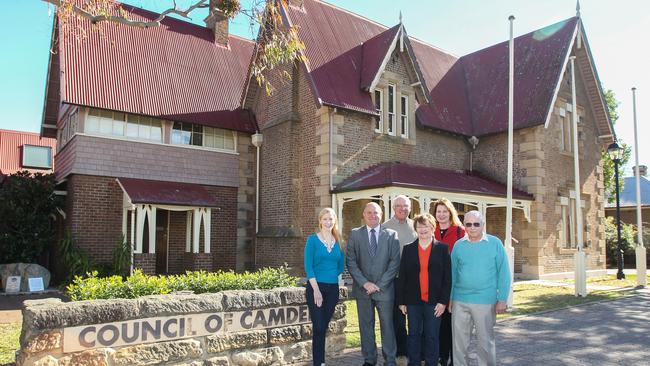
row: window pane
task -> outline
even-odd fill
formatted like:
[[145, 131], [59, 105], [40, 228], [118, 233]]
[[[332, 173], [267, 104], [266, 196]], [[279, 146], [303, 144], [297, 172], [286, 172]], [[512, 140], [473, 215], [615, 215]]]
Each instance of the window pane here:
[[139, 138], [148, 139], [150, 138], [150, 135], [151, 129], [149, 125], [141, 124], [140, 123], [138, 130], [138, 136]]
[[23, 149], [22, 164], [24, 167], [43, 168], [52, 168], [52, 155], [51, 148], [47, 147], [27, 145], [23, 145]]
[[100, 111], [96, 109], [90, 109], [89, 112], [89, 116], [100, 116]]
[[102, 134], [111, 134], [112, 132], [112, 119], [108, 118], [103, 118], [103, 116], [100, 120], [100, 125], [99, 132]]
[[131, 121], [127, 123], [127, 127], [126, 136], [129, 137], [137, 138], [138, 136], [138, 124], [136, 123], [132, 123]]
[[117, 121], [126, 121], [126, 115], [124, 113], [116, 112], [115, 112], [113, 116], [113, 119]]
[[390, 85], [388, 87], [388, 104], [389, 102], [388, 108], [388, 112], [390, 113], [394, 113], [395, 105], [394, 86]]
[[381, 109], [381, 91], [379, 90], [375, 90], [375, 107], [377, 111], [380, 111]]
[[99, 118], [96, 116], [89, 115], [86, 121], [85, 132], [92, 133], [100, 132], [99, 131]]
[[101, 116], [101, 117], [111, 119], [113, 118], [113, 113], [111, 111], [103, 110], [100, 112]]
[[153, 123], [152, 127], [151, 128], [151, 134], [150, 139], [161, 142], [162, 140], [162, 128], [160, 124], [161, 123]]
[[406, 115], [407, 113], [407, 98], [403, 96], [402, 98], [401, 96], [401, 113], [402, 115]]
[[113, 122], [113, 127], [112, 131], [113, 135], [123, 136], [124, 134], [124, 130], [125, 122], [116, 120], [116, 121]]
[[182, 123], [182, 130], [185, 131], [191, 132], [192, 130], [192, 125], [187, 123]]
[[234, 150], [235, 148], [234, 143], [235, 139], [234, 136], [234, 132], [228, 131], [225, 133], [224, 140], [224, 147], [225, 149]]
[[192, 136], [192, 145], [199, 146], [203, 146], [203, 137], [202, 133], [193, 133]]

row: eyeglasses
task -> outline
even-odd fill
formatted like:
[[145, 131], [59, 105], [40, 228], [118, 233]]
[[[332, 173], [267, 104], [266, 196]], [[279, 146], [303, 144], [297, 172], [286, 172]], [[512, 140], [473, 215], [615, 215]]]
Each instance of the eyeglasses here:
[[468, 222], [470, 223], [465, 223], [465, 226], [468, 227], [477, 227], [477, 228], [481, 226], [481, 223], [479, 222]]

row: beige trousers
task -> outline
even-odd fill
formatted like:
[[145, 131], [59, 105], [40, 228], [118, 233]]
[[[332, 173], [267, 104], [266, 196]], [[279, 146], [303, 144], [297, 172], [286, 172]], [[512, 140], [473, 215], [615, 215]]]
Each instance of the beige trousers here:
[[479, 366], [496, 366], [496, 353], [494, 331], [496, 320], [495, 304], [472, 304], [454, 301], [452, 309], [452, 325], [454, 366], [469, 366], [469, 348], [472, 326], [476, 328], [477, 342], [477, 354]]

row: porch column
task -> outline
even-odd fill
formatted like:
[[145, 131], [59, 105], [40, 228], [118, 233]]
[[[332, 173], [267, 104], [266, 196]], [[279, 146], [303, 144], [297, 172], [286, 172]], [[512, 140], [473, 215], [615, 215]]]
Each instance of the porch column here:
[[149, 253], [155, 253], [156, 245], [156, 207], [149, 205], [148, 208], [147, 213], [149, 216], [148, 224], [149, 232]]
[[487, 216], [486, 214], [487, 210], [487, 206], [485, 203], [481, 202], [477, 202], [477, 206], [478, 210], [481, 214], [483, 217], [485, 222], [484, 227], [484, 231], [487, 232]]
[[336, 206], [338, 220], [339, 224], [339, 229], [342, 233], [344, 229], [343, 226], [344, 221], [342, 217], [342, 213], [344, 202], [342, 198], [341, 199], [338, 195], [334, 195], [336, 196], [337, 208]]
[[384, 211], [384, 222], [388, 221], [390, 218], [390, 198], [388, 194], [386, 193], [385, 193], [381, 195], [382, 203], [383, 201]]
[[125, 241], [128, 240], [127, 235], [127, 228], [128, 214], [128, 210], [125, 206], [125, 208], [123, 208], [122, 227], [122, 233], [123, 239], [121, 240]]
[[209, 208], [203, 208], [203, 214], [204, 236], [204, 252], [206, 253], [210, 253], [211, 231], [211, 209]]
[[193, 223], [192, 252], [195, 253], [199, 253], [199, 240], [200, 234], [201, 216], [200, 209], [196, 208], [194, 209], [193, 210]]
[[136, 214], [136, 227], [135, 234], [136, 238], [135, 247], [135, 253], [142, 253], [143, 245], [143, 238], [144, 222], [146, 215], [145, 205], [137, 205], [134, 211]]

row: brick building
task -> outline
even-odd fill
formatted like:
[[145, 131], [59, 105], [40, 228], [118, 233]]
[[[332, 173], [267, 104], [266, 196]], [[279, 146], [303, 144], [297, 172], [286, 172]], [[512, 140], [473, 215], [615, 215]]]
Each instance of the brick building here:
[[[69, 226], [81, 245], [96, 249], [94, 256], [103, 261], [121, 234], [135, 242], [137, 265], [159, 272], [173, 272], [188, 268], [252, 268], [287, 263], [300, 271], [305, 237], [316, 229], [318, 210], [329, 205], [338, 210], [344, 233], [360, 223], [362, 205], [372, 199], [381, 204], [389, 219], [391, 197], [406, 193], [412, 200], [415, 213], [429, 210], [433, 199], [448, 197], [462, 213], [475, 208], [485, 213], [488, 231], [502, 237], [505, 229], [505, 204], [508, 62], [507, 41], [459, 58], [409, 36], [403, 23], [387, 27], [318, 0], [293, 0], [281, 11], [288, 24], [296, 25], [308, 61], [281, 67], [292, 76], [290, 83], [279, 79], [278, 72], [267, 75], [277, 90], [270, 96], [246, 74], [256, 44], [227, 34], [227, 22], [217, 15], [209, 17], [206, 28], [166, 18], [160, 28], [143, 30], [107, 25], [112, 30], [103, 38], [92, 34], [80, 42], [59, 42], [60, 52], [52, 55], [43, 135], [58, 135], [57, 176], [68, 188]], [[613, 133], [583, 26], [578, 16], [515, 38], [514, 232], [517, 276], [532, 278], [560, 277], [571, 271], [576, 244], [576, 206], [583, 211], [588, 270], [596, 273], [605, 269], [602, 149], [612, 141]], [[580, 195], [573, 191], [572, 113], [579, 115]], [[577, 101], [572, 100], [570, 60], [575, 56]], [[144, 136], [127, 134], [132, 119], [144, 128]], [[156, 14], [136, 9], [134, 16], [152, 19]], [[212, 146], [217, 137], [224, 145]]]

